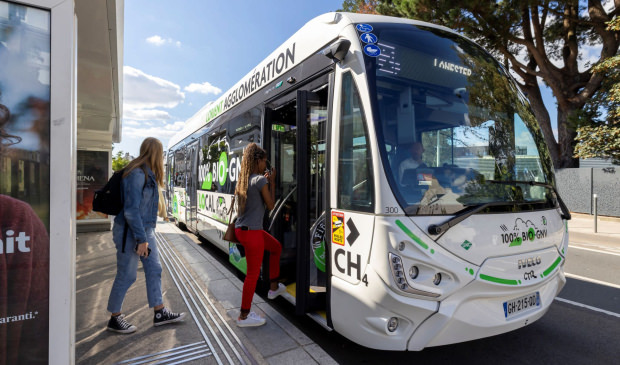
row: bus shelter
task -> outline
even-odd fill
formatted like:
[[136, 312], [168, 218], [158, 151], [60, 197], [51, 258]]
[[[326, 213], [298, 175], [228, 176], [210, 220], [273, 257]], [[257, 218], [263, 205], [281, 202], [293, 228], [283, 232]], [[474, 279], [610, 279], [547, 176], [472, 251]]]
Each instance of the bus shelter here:
[[123, 0], [0, 0], [0, 365], [17, 363], [40, 364], [74, 364], [75, 320], [75, 249], [77, 229], [95, 229], [100, 225], [109, 228], [110, 219], [88, 210], [94, 190], [105, 182], [110, 174], [112, 143], [120, 141], [122, 108]]

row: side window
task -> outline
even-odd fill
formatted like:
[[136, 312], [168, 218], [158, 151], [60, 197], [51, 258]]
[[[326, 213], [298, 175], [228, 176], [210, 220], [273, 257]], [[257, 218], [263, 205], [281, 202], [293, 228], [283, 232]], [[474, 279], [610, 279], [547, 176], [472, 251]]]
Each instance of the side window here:
[[185, 163], [184, 148], [180, 148], [175, 152], [174, 159], [174, 186], [177, 187], [185, 188]]
[[365, 124], [365, 120], [358, 91], [350, 71], [343, 75], [342, 81], [340, 115], [340, 134], [338, 156], [338, 208], [344, 209], [368, 212], [374, 211], [374, 201], [371, 152], [368, 141], [368, 134]]
[[229, 165], [228, 160], [228, 154], [226, 136], [225, 130], [220, 130], [202, 136], [201, 146], [201, 150], [199, 154], [199, 181], [200, 189], [215, 192], [225, 193], [227, 192], [224, 188], [226, 184], [228, 173], [227, 175]]
[[228, 130], [228, 136], [230, 143], [230, 147], [231, 151], [242, 151], [245, 146], [252, 142], [259, 144], [261, 144], [260, 138], [260, 134], [262, 111], [261, 107], [254, 107], [231, 119], [226, 127]]

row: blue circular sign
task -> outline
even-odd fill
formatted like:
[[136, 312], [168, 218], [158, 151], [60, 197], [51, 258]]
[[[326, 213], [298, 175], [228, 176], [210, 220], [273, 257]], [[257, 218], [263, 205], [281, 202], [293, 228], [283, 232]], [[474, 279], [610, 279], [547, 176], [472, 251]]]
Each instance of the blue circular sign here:
[[364, 34], [360, 35], [360, 39], [365, 43], [372, 44], [376, 43], [378, 39], [377, 36], [372, 33], [362, 33]]
[[379, 47], [373, 44], [366, 44], [363, 49], [365, 54], [371, 57], [376, 57], [380, 55], [381, 53], [381, 51]]
[[370, 32], [374, 29], [373, 28], [371, 25], [367, 24], [357, 24], [355, 28], [361, 32]]

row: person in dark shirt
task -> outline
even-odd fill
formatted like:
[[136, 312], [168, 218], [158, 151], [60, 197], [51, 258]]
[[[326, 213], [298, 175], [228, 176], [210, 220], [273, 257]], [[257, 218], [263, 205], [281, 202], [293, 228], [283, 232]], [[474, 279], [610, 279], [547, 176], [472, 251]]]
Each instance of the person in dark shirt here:
[[236, 321], [239, 327], [259, 326], [265, 324], [265, 319], [250, 310], [253, 297], [260, 271], [264, 250], [270, 251], [269, 275], [271, 283], [267, 298], [274, 299], [286, 291], [286, 287], [278, 281], [280, 269], [280, 258], [282, 246], [276, 239], [263, 229], [263, 217], [265, 210], [265, 206], [270, 210], [274, 209], [276, 169], [266, 170], [267, 160], [266, 152], [255, 143], [251, 143], [245, 148], [241, 164], [240, 176], [236, 186], [235, 194], [238, 201], [238, 215], [235, 225], [235, 234], [245, 250], [247, 263], [247, 272], [242, 291], [242, 302], [239, 316]]
[[[0, 365], [25, 364], [48, 364], [49, 292], [49, 237], [45, 226], [29, 204], [9, 196], [0, 194]], [[10, 115], [9, 109], [0, 103], [0, 158], [4, 158], [9, 146], [20, 142], [21, 138], [7, 133], [3, 127], [8, 122]]]

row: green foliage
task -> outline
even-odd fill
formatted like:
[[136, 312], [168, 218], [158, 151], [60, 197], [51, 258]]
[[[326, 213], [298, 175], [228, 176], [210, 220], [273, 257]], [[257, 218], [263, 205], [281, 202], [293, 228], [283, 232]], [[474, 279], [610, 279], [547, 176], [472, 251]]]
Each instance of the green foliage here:
[[611, 158], [613, 164], [620, 164], [620, 125], [613, 126], [605, 124], [591, 126], [585, 126], [578, 128], [578, 134], [577, 138], [578, 142], [575, 148], [575, 156], [583, 158], [600, 157]]
[[[578, 134], [575, 149], [575, 157], [587, 158], [594, 157], [611, 158], [614, 164], [620, 164], [620, 54], [600, 62], [592, 68], [594, 72], [604, 76], [601, 87], [594, 96], [573, 118], [572, 122], [578, 126], [577, 130]], [[620, 17], [616, 17], [608, 23], [608, 30], [620, 32]]]
[[124, 155], [123, 151], [118, 151], [116, 155], [112, 157], [112, 167], [113, 171], [118, 171], [122, 169], [129, 164], [130, 160], [124, 157]]
[[379, 1], [375, 0], [344, 0], [342, 9], [337, 11], [348, 12], [369, 14], [377, 14], [376, 8]]

